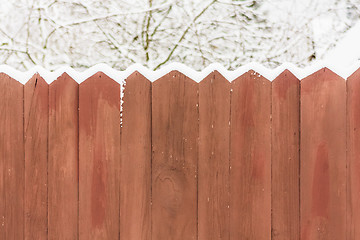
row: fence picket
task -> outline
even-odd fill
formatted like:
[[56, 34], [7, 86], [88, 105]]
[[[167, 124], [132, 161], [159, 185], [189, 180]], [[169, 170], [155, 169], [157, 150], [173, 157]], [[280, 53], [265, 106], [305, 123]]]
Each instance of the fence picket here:
[[220, 73], [215, 71], [200, 82], [199, 87], [199, 160], [198, 209], [198, 214], [199, 240], [229, 239], [229, 176], [230, 126], [230, 83]]
[[48, 212], [48, 239], [77, 239], [78, 235], [78, 97], [78, 84], [70, 77], [65, 73], [49, 85], [49, 123], [48, 176]]
[[23, 85], [5, 74], [0, 73], [0, 160], [0, 239], [24, 239], [24, 162], [23, 119]]
[[300, 82], [292, 73], [286, 70], [277, 77], [272, 83], [272, 169], [272, 201], [272, 239], [281, 240], [287, 240], [291, 239], [296, 240], [300, 240], [300, 223], [299, 196], [300, 192], [299, 179], [299, 163], [300, 156], [299, 152], [300, 134]]
[[360, 126], [360, 110], [359, 106], [360, 100], [360, 70], [358, 70], [347, 79], [347, 240], [353, 240], [360, 239], [360, 213], [359, 209], [360, 203], [360, 161], [359, 163], [360, 155], [360, 136], [359, 132]]
[[39, 74], [35, 74], [24, 86], [24, 129], [25, 137], [24, 141], [25, 145], [25, 239], [37, 239], [42, 240], [48, 238], [47, 231], [48, 223], [47, 219], [48, 215], [47, 207], [48, 201], [47, 182], [48, 158], [47, 159], [48, 150], [48, 85], [45, 81]]
[[271, 236], [271, 117], [271, 82], [253, 71], [249, 71], [232, 82], [231, 107], [231, 126], [230, 137], [231, 145], [230, 168], [230, 240], [243, 239], [269, 240]]
[[197, 239], [197, 171], [198, 149], [198, 84], [184, 75], [176, 71], [173, 71], [152, 83], [152, 141], [153, 147], [152, 170], [152, 239], [161, 240], [167, 240], [170, 236], [172, 240]]
[[140, 73], [135, 72], [126, 79], [126, 85], [124, 90], [122, 120], [121, 138], [120, 197], [120, 239], [126, 240], [129, 239], [146, 240], [151, 239], [151, 82], [144, 77]]
[[79, 90], [79, 240], [102, 239], [119, 239], [119, 176], [120, 154], [120, 85], [101, 72], [100, 71], [79, 85]]
[[300, 180], [301, 192], [300, 198], [301, 213], [301, 239], [316, 240], [324, 239], [331, 240], [345, 239], [346, 217], [346, 101], [346, 88], [345, 81], [327, 68], [325, 68], [301, 80], [301, 158]]

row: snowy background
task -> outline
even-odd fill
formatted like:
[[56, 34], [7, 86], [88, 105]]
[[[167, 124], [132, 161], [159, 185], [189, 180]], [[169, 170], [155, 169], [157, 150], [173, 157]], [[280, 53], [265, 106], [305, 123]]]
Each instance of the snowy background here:
[[267, 67], [273, 68], [285, 62], [291, 62], [300, 67], [311, 65], [315, 61], [324, 60], [334, 65], [346, 66], [353, 64], [360, 59], [360, 0], [181, 0], [134, 0], [130, 1], [86, 0], [2, 0], [0, 11], [0, 64], [6, 64], [19, 70], [26, 70], [38, 64], [51, 71], [67, 65], [81, 71], [99, 63], [104, 63], [115, 69], [123, 70], [134, 63], [138, 63], [155, 70], [171, 62], [179, 62], [189, 66], [199, 71], [211, 63], [218, 62], [231, 71], [250, 62], [258, 62]]

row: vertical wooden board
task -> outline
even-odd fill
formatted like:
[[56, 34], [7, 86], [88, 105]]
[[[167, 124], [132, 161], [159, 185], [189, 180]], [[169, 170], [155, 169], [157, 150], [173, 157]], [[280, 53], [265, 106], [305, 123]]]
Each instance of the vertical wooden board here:
[[49, 85], [49, 137], [48, 168], [48, 225], [48, 239], [77, 239], [78, 235], [78, 96], [78, 84], [65, 73]]
[[25, 142], [25, 239], [47, 239], [48, 216], [47, 207], [48, 202], [47, 195], [48, 182], [47, 180], [48, 160], [47, 156], [48, 152], [48, 85], [39, 74], [35, 74], [24, 86], [24, 120]]
[[347, 81], [347, 232], [347, 240], [355, 240], [360, 239], [360, 212], [359, 208], [360, 204], [360, 143], [360, 110], [359, 106], [360, 100], [360, 70], [358, 70], [350, 76]]
[[156, 81], [152, 85], [152, 141], [153, 147], [152, 170], [152, 239], [161, 240], [166, 240], [170, 238], [173, 240], [193, 239], [197, 239], [197, 170], [198, 148], [198, 84], [184, 75], [176, 71], [172, 71]]
[[24, 152], [23, 129], [23, 85], [5, 74], [0, 73], [0, 160], [0, 239], [24, 239]]
[[[0, 139], [0, 166], [0, 239], [5, 239], [6, 237], [5, 219], [6, 213], [6, 197], [5, 176], [5, 168], [6, 160], [5, 154], [13, 152], [8, 148], [10, 148], [6, 143], [9, 137], [7, 135], [5, 138], [5, 132], [9, 128], [6, 125], [8, 121], [6, 115], [2, 114], [0, 117], [0, 134], [1, 132]], [[8, 84], [4, 81], [9, 81], [1, 74], [0, 83], [2, 88], [0, 90], [0, 110], [4, 110], [8, 108], [6, 103], [7, 101], [5, 97], [5, 92], [2, 90], [6, 88]]]
[[245, 239], [270, 240], [271, 236], [271, 118], [271, 82], [253, 71], [249, 71], [232, 82], [231, 107], [231, 129], [230, 183], [230, 240]]
[[272, 183], [271, 187], [272, 195], [272, 239], [281, 240], [300, 240], [300, 216], [299, 201], [300, 195], [299, 176], [300, 172], [299, 161], [300, 156], [299, 152], [300, 136], [300, 81], [290, 72], [287, 69], [272, 82], [272, 163]]
[[124, 90], [122, 118], [121, 140], [120, 193], [120, 239], [126, 240], [129, 239], [146, 240], [151, 239], [151, 143], [151, 82], [137, 72], [135, 72], [127, 78]]
[[323, 239], [332, 240], [345, 239], [346, 217], [346, 89], [345, 81], [327, 68], [324, 68], [302, 80], [301, 85], [301, 167], [300, 172], [301, 200], [300, 204], [301, 208], [300, 212], [301, 216], [301, 239], [312, 240], [318, 240]]
[[119, 239], [119, 176], [120, 154], [120, 85], [100, 71], [79, 85], [79, 90], [79, 240], [98, 239]]
[[229, 162], [230, 140], [230, 82], [223, 77], [219, 72], [215, 71], [200, 82], [199, 87], [199, 157], [198, 172], [199, 176], [198, 181], [198, 218], [199, 240], [229, 240]]

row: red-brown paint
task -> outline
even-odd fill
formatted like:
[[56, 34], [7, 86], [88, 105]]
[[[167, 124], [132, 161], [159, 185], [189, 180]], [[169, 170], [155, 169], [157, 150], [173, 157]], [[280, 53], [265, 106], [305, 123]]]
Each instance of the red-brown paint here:
[[312, 186], [313, 186], [312, 193], [312, 213], [314, 217], [321, 217], [328, 218], [329, 207], [330, 187], [329, 163], [328, 149], [325, 143], [320, 143], [317, 149]]
[[[0, 239], [78, 239], [122, 239], [168, 239], [169, 235], [176, 239], [308, 239], [358, 239], [360, 218], [358, 212], [360, 185], [359, 141], [360, 115], [359, 107], [360, 71], [355, 72], [347, 81], [347, 98], [344, 80], [325, 68], [302, 80], [301, 87], [301, 125], [299, 119], [299, 81], [287, 70], [271, 83], [251, 70], [230, 84], [215, 71], [198, 85], [178, 72], [172, 72], [153, 84], [138, 73], [129, 77], [125, 97], [122, 134], [120, 143], [120, 89], [118, 84], [102, 73], [98, 73], [83, 83], [78, 97], [78, 84], [65, 74], [49, 86], [38, 74], [24, 86], [4, 74], [0, 74], [0, 108], [3, 113], [0, 117]], [[301, 128], [301, 161], [299, 161], [299, 132]], [[80, 97], [80, 119], [77, 119], [77, 101]], [[76, 123], [79, 123], [80, 140], [77, 135]], [[80, 157], [79, 170], [76, 160]], [[299, 238], [299, 223], [302, 232]], [[156, 92], [152, 94], [152, 85]], [[77, 187], [79, 177], [79, 194]], [[269, 165], [269, 154], [272, 160]], [[77, 233], [77, 222], [80, 228]]]
[[120, 147], [120, 85], [103, 73], [99, 72], [80, 84], [79, 89], [79, 239], [119, 239], [119, 216], [120, 212], [119, 207], [120, 203], [119, 199]]
[[272, 209], [272, 240], [284, 240], [293, 239], [298, 240], [300, 237], [300, 211], [299, 198], [300, 189], [299, 180], [300, 176], [299, 161], [300, 156], [299, 152], [300, 146], [299, 140], [300, 130], [300, 82], [290, 71], [286, 70], [272, 81], [272, 144], [271, 150], [272, 158], [272, 183], [271, 187], [272, 191], [271, 197]]
[[347, 80], [347, 151], [347, 221], [347, 240], [355, 240], [360, 238], [360, 214], [359, 210], [360, 198], [360, 153], [359, 149], [360, 143], [360, 111], [359, 107], [360, 99], [360, 71], [358, 68]]
[[23, 138], [24, 132], [23, 125], [24, 127], [23, 85], [14, 79], [3, 73], [0, 73], [0, 239], [24, 239], [24, 155], [24, 142]]
[[130, 239], [145, 240], [151, 239], [151, 138], [151, 82], [139, 73], [135, 72], [126, 79], [126, 84], [124, 89], [121, 138], [120, 194], [120, 240]]
[[253, 239], [266, 240], [271, 238], [271, 128], [271, 82], [253, 71], [249, 71], [232, 82], [231, 103], [230, 156], [230, 240], [243, 239]]
[[334, 240], [346, 238], [346, 116], [346, 86], [344, 80], [328, 69], [324, 68], [302, 80], [301, 85], [301, 150], [300, 154], [301, 160], [300, 178], [301, 234], [301, 239], [315, 240], [322, 239]]
[[73, 80], [70, 76], [65, 73], [49, 85], [49, 115], [48, 166], [48, 239], [78, 239], [78, 156], [79, 143], [78, 132], [78, 102], [79, 98], [78, 89], [78, 83]]
[[24, 86], [24, 132], [25, 154], [25, 239], [38, 239], [40, 240], [48, 238], [48, 194], [47, 187], [48, 181], [47, 177], [48, 161], [48, 120], [49, 122], [48, 107], [48, 85], [45, 81], [39, 74], [35, 74]]
[[198, 171], [199, 175], [198, 182], [198, 227], [199, 231], [198, 240], [229, 240], [230, 229], [229, 228], [230, 215], [229, 208], [229, 163], [230, 141], [230, 90], [231, 84], [216, 70], [199, 83], [199, 158]]
[[197, 175], [198, 153], [198, 138], [199, 134], [198, 123], [198, 84], [181, 73], [176, 71], [172, 71], [161, 78], [152, 83], [152, 145], [153, 143], [152, 156], [152, 239], [163, 240], [167, 240], [170, 235], [173, 240], [193, 239], [197, 239]]
[[[93, 170], [91, 182], [91, 222], [93, 228], [100, 228], [104, 223], [106, 212], [106, 198], [107, 200], [106, 185], [105, 187], [107, 177], [106, 171], [107, 171], [103, 158], [105, 154], [104, 151], [105, 147], [103, 141], [96, 141], [94, 151], [94, 159], [92, 168]], [[100, 131], [98, 137], [103, 140], [104, 136]]]

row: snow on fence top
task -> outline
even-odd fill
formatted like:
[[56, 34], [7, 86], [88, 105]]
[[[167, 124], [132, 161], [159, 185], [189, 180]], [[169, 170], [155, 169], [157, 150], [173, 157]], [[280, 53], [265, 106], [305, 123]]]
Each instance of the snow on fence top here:
[[70, 67], [63, 67], [53, 71], [49, 71], [40, 66], [36, 66], [28, 71], [24, 72], [15, 69], [7, 65], [0, 65], [0, 72], [4, 73], [24, 84], [35, 74], [39, 73], [42, 78], [48, 83], [52, 82], [65, 72], [77, 82], [80, 83], [96, 73], [100, 71], [103, 72], [111, 78], [120, 83], [121, 83], [131, 74], [136, 71], [137, 71], [143, 75], [152, 82], [158, 79], [173, 70], [177, 70], [195, 81], [199, 82], [212, 72], [216, 70], [222, 74], [227, 80], [231, 81], [242, 75], [244, 73], [250, 70], [253, 70], [271, 81], [275, 79], [280, 73], [287, 69], [295, 75], [298, 79], [302, 79], [311, 74], [325, 67], [327, 67], [341, 77], [346, 79], [358, 69], [360, 68], [360, 61], [352, 65], [345, 68], [343, 66], [339, 67], [333, 65], [319, 60], [310, 66], [304, 68], [300, 68], [290, 63], [285, 63], [278, 67], [273, 69], [269, 69], [257, 63], [249, 63], [233, 71], [226, 70], [220, 63], [213, 63], [201, 71], [196, 71], [191, 68], [180, 63], [172, 63], [165, 66], [158, 70], [154, 71], [148, 69], [140, 64], [136, 64], [132, 65], [123, 71], [119, 71], [112, 68], [105, 64], [98, 64], [84, 71], [80, 72]]

